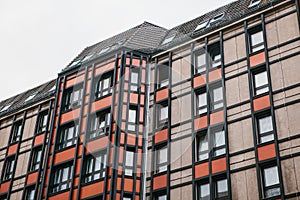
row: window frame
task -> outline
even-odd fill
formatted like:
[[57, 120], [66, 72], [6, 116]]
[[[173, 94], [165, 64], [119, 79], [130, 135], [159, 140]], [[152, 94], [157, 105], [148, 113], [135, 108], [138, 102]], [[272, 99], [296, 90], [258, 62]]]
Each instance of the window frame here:
[[[65, 89], [63, 96], [62, 109], [62, 113], [64, 113], [72, 110], [81, 106], [83, 97], [83, 88], [82, 84], [78, 84], [80, 85], [73, 86], [69, 88]], [[75, 92], [79, 92], [78, 98], [75, 102], [74, 99], [74, 94]]]
[[[209, 181], [207, 180], [208, 181], [203, 181], [197, 184], [198, 194], [198, 198], [196, 199], [201, 200], [210, 200], [211, 194]], [[201, 193], [202, 189], [201, 191], [201, 186], [206, 186], [204, 185], [208, 185], [208, 196], [203, 197], [202, 198]]]
[[38, 134], [46, 131], [47, 130], [48, 118], [49, 113], [48, 110], [46, 110], [41, 112], [40, 112], [38, 116], [38, 120], [36, 134]]
[[[269, 112], [263, 112], [265, 113], [261, 113], [256, 116], [256, 126], [257, 130], [258, 144], [264, 144], [275, 140], [274, 127], [273, 118], [271, 113]], [[261, 119], [268, 118], [269, 116], [271, 120], [272, 130], [261, 133], [260, 122]], [[271, 136], [272, 134], [273, 139], [269, 140], [263, 142], [262, 139], [264, 137], [266, 137]]]
[[[132, 177], [134, 174], [134, 163], [136, 155], [135, 148], [133, 147], [127, 147], [126, 151], [125, 152], [125, 158], [124, 169], [125, 167], [124, 171], [124, 175], [130, 177]], [[131, 164], [133, 165], [127, 165], [127, 159], [130, 154], [128, 154], [128, 152], [132, 153], [132, 162]], [[128, 172], [130, 173], [127, 173]]]
[[[225, 155], [226, 153], [226, 137], [224, 127], [220, 126], [218, 126], [216, 127], [210, 128], [210, 145], [211, 145], [209, 149], [211, 149], [212, 157], [214, 158]], [[223, 135], [224, 144], [217, 146], [216, 145], [216, 133], [220, 133], [221, 131]], [[216, 154], [217, 151], [221, 151], [219, 150], [224, 150], [224, 153], [217, 155]]]
[[[199, 116], [206, 115], [209, 109], [208, 108], [208, 95], [205, 87], [203, 87], [195, 91], [196, 97], [196, 115], [201, 115]], [[201, 95], [205, 95], [205, 99], [206, 103], [205, 105], [200, 106], [199, 101], [199, 96]], [[203, 110], [205, 110], [204, 112], [200, 112]]]
[[170, 83], [169, 78], [169, 67], [167, 63], [163, 64], [158, 64], [157, 67], [157, 89], [164, 88], [168, 87]]
[[[196, 148], [197, 150], [197, 162], [204, 161], [204, 160], [208, 160], [209, 158], [210, 147], [209, 140], [209, 134], [207, 130], [206, 131], [202, 131], [196, 134], [197, 138], [196, 136], [197, 140], [197, 144], [196, 142], [197, 146]], [[207, 140], [205, 141], [207, 144], [207, 150], [201, 151], [200, 150], [200, 143], [202, 142], [201, 138], [205, 138]], [[202, 155], [206, 155], [205, 158], [201, 158]]]
[[[262, 178], [263, 190], [263, 194], [265, 198], [272, 198], [280, 196], [281, 194], [280, 180], [279, 175], [278, 166], [275, 164], [271, 164], [263, 166], [262, 166], [261, 170]], [[278, 183], [272, 185], [266, 186], [266, 181], [265, 170], [267, 169], [274, 168], [272, 167], [276, 167], [277, 173]], [[273, 189], [277, 189], [275, 188], [279, 189], [280, 194], [273, 196], [267, 196], [267, 191]]]
[[17, 120], [19, 121], [15, 121], [13, 124], [11, 136], [10, 142], [11, 144], [16, 143], [20, 141], [23, 133], [23, 120]]
[[[107, 159], [107, 151], [105, 150], [103, 150], [97, 153], [87, 155], [84, 159], [84, 165], [82, 177], [82, 184], [88, 184], [97, 181], [101, 180], [106, 177]], [[88, 169], [88, 163], [91, 162], [92, 162], [92, 171], [87, 171]], [[95, 170], [96, 168], [96, 164], [100, 164], [100, 168], [99, 170]], [[97, 158], [98, 159], [101, 158], [101, 162], [99, 163], [96, 162]], [[86, 179], [89, 177], [91, 177], [90, 181]], [[99, 177], [97, 179], [96, 175], [97, 177], [99, 173]]]
[[[140, 68], [138, 67], [131, 67], [130, 80], [130, 84], [129, 88], [131, 92], [138, 92], [140, 87], [140, 78], [141, 80], [140, 73]], [[135, 74], [137, 74], [137, 82], [133, 83], [135, 82], [132, 82], [132, 77], [133, 79], [132, 75]]]
[[[100, 138], [109, 134], [111, 126], [112, 115], [111, 110], [110, 108], [99, 111], [95, 115], [91, 116], [89, 127], [88, 140], [91, 140], [96, 138]], [[101, 125], [103, 121], [104, 123], [104, 127], [100, 128], [99, 127], [100, 123]], [[103, 120], [104, 118], [104, 122]], [[95, 128], [97, 129], [94, 129]]]
[[[135, 132], [139, 129], [137, 129], [139, 120], [138, 119], [138, 107], [134, 105], [129, 105], [128, 114], [126, 126], [128, 132]], [[131, 111], [134, 111], [135, 113], [135, 117], [134, 121], [131, 121], [130, 114]]]
[[[223, 87], [222, 82], [219, 81], [219, 82], [213, 84], [209, 86], [209, 96], [210, 108], [210, 112], [213, 112], [224, 109], [224, 92], [225, 92]], [[214, 91], [218, 89], [221, 89], [222, 93], [222, 99], [217, 101], [215, 101], [215, 96]], [[215, 108], [216, 104], [217, 105], [219, 104], [223, 104], [219, 107]]]
[[166, 125], [168, 122], [168, 117], [162, 119], [160, 118], [162, 113], [162, 109], [167, 109], [167, 115], [169, 115], [169, 109], [168, 102], [166, 101], [162, 102], [156, 104], [157, 108], [156, 113], [157, 111], [157, 127], [161, 127]]
[[[73, 175], [73, 170], [74, 170], [71, 162], [67, 163], [65, 163], [58, 166], [54, 168], [54, 169], [52, 172], [50, 188], [51, 188], [50, 190], [52, 194], [66, 190], [70, 188], [72, 183]], [[67, 180], [63, 181], [64, 171], [66, 169], [68, 169], [67, 173]], [[59, 179], [57, 183], [55, 183], [56, 175], [57, 171], [59, 173], [58, 178]], [[66, 187], [64, 188], [61, 187], [64, 185], [66, 185]], [[57, 190], [53, 190], [56, 188], [58, 188]]]
[[[254, 70], [252, 73], [253, 85], [254, 91], [253, 89], [254, 95], [255, 96], [263, 95], [269, 93], [270, 89], [269, 84], [268, 75], [267, 71], [265, 67], [263, 67], [257, 70]], [[261, 73], [266, 73], [267, 83], [264, 84], [264, 85], [257, 87], [256, 79], [255, 77], [259, 74], [263, 74]], [[257, 92], [260, 90], [264, 90], [262, 89], [267, 89], [267, 91], [259, 93]]]
[[[114, 70], [110, 70], [110, 71], [104, 73], [99, 76], [96, 80], [94, 92], [95, 100], [98, 100], [107, 96], [111, 95], [113, 90], [114, 82], [113, 80], [114, 76]], [[104, 87], [104, 81], [107, 80], [108, 78], [108, 87]]]
[[11, 156], [11, 157], [6, 158], [5, 163], [3, 169], [2, 178], [1, 178], [3, 183], [4, 182], [12, 179], [14, 175], [14, 170], [16, 162], [16, 160], [15, 156]]
[[[43, 157], [42, 146], [38, 146], [40, 147], [35, 147], [32, 151], [31, 157], [30, 168], [30, 172], [35, 171], [39, 169], [40, 165], [42, 162]], [[41, 157], [38, 157], [39, 156]]]
[[[155, 172], [156, 174], [161, 173], [163, 173], [167, 171], [168, 165], [168, 148], [167, 144], [165, 144], [163, 145], [157, 146], [155, 149]], [[165, 162], [161, 162], [160, 159], [160, 154], [162, 151], [166, 151], [166, 160]], [[162, 170], [160, 169], [163, 168]]]
[[[217, 69], [221, 67], [222, 65], [222, 58], [220, 42], [217, 42], [208, 46], [208, 68], [211, 70]], [[218, 57], [217, 56], [221, 57], [217, 59], [216, 60], [212, 58]], [[219, 64], [215, 66], [214, 65], [214, 64]]]
[[[221, 200], [227, 200], [228, 198], [229, 189], [228, 186], [229, 186], [228, 183], [228, 178], [223, 176], [218, 177], [214, 178], [214, 199]], [[227, 186], [226, 195], [224, 196], [218, 196], [220, 195], [218, 189], [218, 182], [226, 180], [226, 188]]]
[[36, 199], [35, 198], [36, 190], [35, 189], [35, 185], [27, 187], [26, 186], [25, 193], [25, 200], [31, 200], [31, 198], [28, 198], [31, 196], [30, 193], [33, 192], [33, 199], [32, 200]]
[[[194, 60], [195, 70], [195, 74], [205, 74], [207, 69], [207, 59], [206, 52], [205, 48], [201, 48], [201, 49], [196, 51], [194, 55]], [[199, 63], [197, 58], [201, 56], [204, 56], [204, 64], [203, 64], [199, 66]]]
[[[62, 151], [68, 148], [70, 148], [75, 145], [76, 145], [79, 133], [78, 124], [79, 123], [74, 122], [70, 122], [70, 123], [63, 125], [59, 128], [59, 132], [56, 143], [56, 148], [55, 146], [56, 151]], [[68, 138], [69, 132], [70, 130], [66, 133], [65, 131], [68, 129], [71, 129], [72, 127], [74, 131], [73, 131], [72, 136], [69, 140]], [[62, 134], [64, 134], [64, 136], [62, 139]], [[71, 142], [71, 144], [70, 145], [67, 143]], [[61, 144], [62, 146], [62, 147], [60, 146]], [[64, 141], [61, 141], [62, 140]]]
[[[261, 52], [266, 48], [265, 46], [265, 42], [264, 33], [262, 27], [262, 25], [259, 25], [255, 27], [248, 30], [248, 34], [249, 50], [250, 54], [253, 54]], [[253, 45], [252, 36], [259, 33], [260, 31], [262, 35], [262, 42], [261, 42], [257, 44]], [[256, 50], [254, 49], [259, 48]]]

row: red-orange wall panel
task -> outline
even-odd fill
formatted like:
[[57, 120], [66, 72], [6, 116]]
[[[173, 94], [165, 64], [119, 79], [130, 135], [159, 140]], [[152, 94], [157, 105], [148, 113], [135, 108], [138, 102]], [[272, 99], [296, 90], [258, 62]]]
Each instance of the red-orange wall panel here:
[[74, 146], [73, 148], [65, 150], [66, 151], [59, 152], [55, 154], [54, 164], [56, 165], [57, 164], [65, 161], [74, 158], [75, 148]]
[[153, 180], [153, 190], [155, 190], [166, 187], [167, 185], [167, 175], [160, 175], [162, 176], [155, 177]]
[[51, 200], [62, 200], [69, 199], [69, 195], [70, 191], [68, 191], [63, 193], [62, 193], [52, 196], [47, 199]]
[[133, 185], [133, 180], [128, 178], [125, 178], [124, 181], [124, 191], [131, 192], [133, 192], [133, 187], [134, 183]]
[[156, 101], [159, 102], [160, 101], [168, 98], [168, 88], [166, 88], [157, 92], [156, 93]]
[[10, 146], [8, 150], [7, 156], [9, 156], [16, 153], [17, 152], [18, 144], [13, 144], [15, 145]]
[[274, 144], [270, 144], [270, 145], [263, 146], [258, 148], [258, 160], [261, 161], [276, 157], [275, 145]]
[[39, 134], [41, 135], [36, 136], [34, 140], [34, 146], [41, 145], [39, 144], [43, 144], [44, 140], [44, 134]]
[[136, 136], [137, 135], [128, 133], [127, 136], [127, 145], [135, 146], [136, 142]]
[[208, 123], [207, 125], [207, 116], [203, 116], [203, 117], [198, 118], [194, 120], [194, 129], [197, 130], [207, 127]]
[[98, 194], [103, 193], [104, 182], [103, 181], [93, 184], [85, 186], [84, 185], [81, 189], [81, 198], [86, 198], [92, 196], [94, 196]]
[[138, 96], [139, 98], [138, 94], [134, 93], [131, 93], [130, 96], [130, 103], [133, 104], [138, 104]]
[[113, 69], [114, 69], [114, 67], [115, 63], [113, 62], [109, 63], [107, 65], [103, 66], [102, 66], [96, 69], [94, 74], [97, 75], [107, 72]]
[[76, 77], [69, 80], [67, 80], [65, 88], [68, 88], [72, 86], [77, 84], [82, 83], [85, 77], [84, 75], [80, 75]]
[[79, 118], [80, 114], [80, 108], [77, 109], [72, 111], [70, 111], [65, 113], [61, 115], [61, 118], [60, 123], [63, 124], [67, 122], [73, 121], [75, 119]]
[[222, 159], [214, 160], [212, 162], [212, 173], [216, 173], [226, 171], [226, 158], [220, 158]]
[[210, 123], [211, 125], [218, 124], [224, 122], [224, 111], [222, 110], [215, 113], [212, 113], [210, 116]]
[[156, 133], [155, 132], [154, 141], [156, 143], [158, 143], [164, 141], [168, 139], [168, 129], [165, 129], [160, 131]]
[[93, 103], [92, 102], [91, 109], [91, 113], [97, 111], [98, 111], [105, 108], [110, 107], [112, 102], [112, 96], [109, 96], [103, 99], [101, 99]]
[[29, 185], [36, 182], [38, 177], [38, 172], [33, 173], [29, 174], [27, 179], [26, 184]]
[[269, 95], [268, 95], [261, 97], [253, 100], [254, 111], [258, 111], [263, 109], [271, 107], [270, 106], [270, 99]]
[[10, 181], [9, 181], [2, 183], [0, 186], [0, 194], [2, 194], [8, 192], [10, 185]]
[[200, 164], [199, 164], [195, 166], [195, 178], [202, 178], [200, 177], [208, 176], [209, 174], [209, 167], [208, 162]]
[[202, 86], [206, 84], [206, 78], [205, 73], [204, 75], [198, 76], [194, 78], [194, 88], [196, 88]]
[[222, 78], [222, 73], [220, 68], [218, 69], [217, 69], [213, 71], [209, 72], [209, 82], [212, 82], [218, 80]]
[[250, 57], [250, 67], [253, 67], [263, 63], [265, 63], [266, 59], [265, 61], [265, 52], [261, 52], [261, 53], [253, 55]]
[[91, 153], [92, 152], [102, 149], [106, 147], [108, 143], [108, 137], [106, 136], [104, 137], [103, 137], [99, 139], [89, 142], [86, 145], [86, 151]]

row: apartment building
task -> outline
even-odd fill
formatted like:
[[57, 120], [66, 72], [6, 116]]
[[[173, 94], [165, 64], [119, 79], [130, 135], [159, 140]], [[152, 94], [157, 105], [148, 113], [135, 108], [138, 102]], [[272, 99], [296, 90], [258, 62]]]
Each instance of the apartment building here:
[[0, 103], [0, 133], [4, 136], [0, 147], [1, 151], [0, 165], [2, 172], [0, 190], [0, 199], [120, 199], [128, 200], [151, 199], [159, 200], [195, 199], [298, 199], [300, 188], [300, 152], [299, 148], [300, 134], [300, 67], [299, 0], [239, 0], [168, 30], [147, 22], [84, 49], [58, 76], [57, 80], [50, 82]]

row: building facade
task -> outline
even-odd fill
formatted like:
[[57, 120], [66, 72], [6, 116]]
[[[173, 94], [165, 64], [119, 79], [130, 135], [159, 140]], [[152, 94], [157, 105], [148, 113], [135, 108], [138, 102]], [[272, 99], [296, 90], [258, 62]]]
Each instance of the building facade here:
[[169, 30], [147, 22], [85, 49], [59, 74], [57, 79], [0, 103], [0, 116], [1, 152], [0, 165], [1, 173], [0, 199], [122, 199], [126, 200], [153, 199], [157, 200], [204, 199], [298, 199], [300, 188], [300, 152], [299, 148], [300, 134], [300, 67], [299, 0], [239, 0]]

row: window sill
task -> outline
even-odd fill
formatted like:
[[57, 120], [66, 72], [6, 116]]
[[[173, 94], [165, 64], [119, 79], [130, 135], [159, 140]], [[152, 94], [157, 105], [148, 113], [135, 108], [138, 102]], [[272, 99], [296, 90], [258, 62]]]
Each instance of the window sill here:
[[167, 174], [167, 169], [166, 171], [160, 172], [154, 172], [153, 177], [156, 177], [161, 176]]
[[249, 58], [250, 57], [257, 54], [261, 53], [265, 51], [265, 46], [263, 49], [253, 52], [252, 53], [250, 49], [251, 54], [250, 52], [249, 54]]
[[67, 147], [60, 149], [55, 149], [55, 153], [59, 153], [67, 150], [75, 147], [76, 146], [76, 142], [75, 144], [73, 144]]
[[[50, 192], [49, 195], [49, 197], [53, 196], [67, 192], [71, 189], [70, 188], [66, 188], [66, 189], [54, 192]], [[51, 187], [51, 189], [52, 189], [52, 188]]]
[[[103, 177], [99, 178], [99, 179], [87, 182], [83, 182], [82, 181], [81, 186], [85, 186], [94, 184], [98, 182], [104, 181], [105, 177]], [[85, 177], [82, 177], [83, 181]]]
[[66, 114], [64, 113], [70, 112], [77, 109], [81, 107], [81, 105], [77, 105], [75, 106], [71, 106], [71, 108], [66, 110], [61, 110], [61, 114]]
[[104, 95], [100, 97], [95, 97], [95, 101], [98, 101], [107, 97], [112, 96], [112, 93], [110, 93], [105, 95]]

